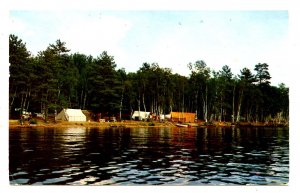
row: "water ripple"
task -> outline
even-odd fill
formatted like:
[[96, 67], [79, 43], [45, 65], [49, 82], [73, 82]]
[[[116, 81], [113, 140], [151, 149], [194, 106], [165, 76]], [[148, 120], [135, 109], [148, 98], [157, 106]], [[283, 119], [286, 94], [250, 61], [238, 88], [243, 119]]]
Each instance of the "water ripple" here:
[[94, 128], [84, 129], [45, 129], [46, 135], [40, 136], [40, 132], [34, 129], [28, 130], [10, 130], [10, 184], [15, 185], [31, 184], [36, 185], [157, 185], [269, 185], [278, 185], [287, 184], [289, 180], [289, 151], [288, 130], [281, 130], [277, 133], [273, 132], [277, 128], [269, 129], [261, 128], [263, 132], [249, 129], [211, 129], [195, 128], [188, 131], [176, 128], [137, 128], [133, 129], [123, 128], [104, 129]]

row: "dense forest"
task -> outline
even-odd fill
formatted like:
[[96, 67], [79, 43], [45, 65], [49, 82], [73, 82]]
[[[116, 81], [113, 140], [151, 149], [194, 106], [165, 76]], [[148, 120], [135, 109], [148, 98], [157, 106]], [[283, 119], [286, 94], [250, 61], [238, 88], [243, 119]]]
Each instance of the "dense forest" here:
[[162, 68], [156, 63], [143, 63], [137, 72], [127, 72], [123, 69], [116, 69], [116, 64], [113, 57], [104, 51], [97, 58], [78, 53], [71, 54], [65, 42], [58, 40], [33, 57], [26, 47], [26, 43], [14, 35], [9, 35], [9, 61], [10, 65], [9, 90], [9, 110], [10, 118], [20, 116], [20, 112], [43, 113], [46, 121], [50, 115], [64, 108], [76, 108], [89, 110], [97, 114], [101, 113], [110, 116], [115, 116], [121, 119], [128, 119], [130, 114], [135, 110], [148, 111], [157, 114], [167, 114], [173, 111], [188, 112], [195, 112], [198, 119], [208, 122], [213, 120], [234, 122], [247, 121], [251, 122], [256, 121], [264, 122], [269, 121], [288, 121], [289, 111], [289, 88], [282, 84], [275, 86], [270, 85], [271, 76], [268, 70], [268, 64], [264, 63], [253, 64], [253, 70], [246, 68], [240, 69], [240, 74], [234, 75], [228, 65], [224, 65], [219, 71], [213, 70], [202, 60], [187, 64], [190, 71], [189, 78], [172, 72], [170, 68]]

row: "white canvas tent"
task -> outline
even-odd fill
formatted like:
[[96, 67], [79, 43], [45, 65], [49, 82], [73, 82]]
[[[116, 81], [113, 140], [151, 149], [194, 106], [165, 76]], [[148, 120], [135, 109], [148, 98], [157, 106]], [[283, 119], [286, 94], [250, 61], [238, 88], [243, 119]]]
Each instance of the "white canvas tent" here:
[[160, 120], [170, 119], [171, 118], [171, 114], [167, 114], [163, 115], [164, 114], [160, 115]]
[[164, 115], [164, 118], [167, 119], [171, 119], [171, 114], [168, 114]]
[[132, 114], [132, 119], [144, 120], [150, 117], [150, 112], [138, 111], [134, 111], [133, 116]]
[[56, 116], [56, 120], [73, 121], [86, 121], [86, 117], [81, 110], [82, 109], [64, 109]]

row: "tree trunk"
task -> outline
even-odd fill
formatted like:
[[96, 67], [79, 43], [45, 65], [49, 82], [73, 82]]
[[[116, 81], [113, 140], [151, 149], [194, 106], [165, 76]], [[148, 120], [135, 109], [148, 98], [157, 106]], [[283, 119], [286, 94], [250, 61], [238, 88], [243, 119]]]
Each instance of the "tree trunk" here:
[[11, 113], [11, 109], [14, 103], [15, 98], [17, 93], [17, 88], [16, 88], [11, 101], [9, 109], [9, 113]]
[[203, 107], [202, 105], [203, 113], [203, 118], [205, 121], [205, 101], [204, 96], [202, 91], [201, 95], [202, 97]]
[[130, 119], [132, 119], [132, 116], [134, 112], [133, 108], [131, 103], [130, 102], [130, 106], [131, 114]]
[[83, 108], [83, 91], [84, 93], [83, 89], [84, 90], [82, 86], [81, 90], [80, 99], [80, 105], [79, 105], [82, 110]]
[[208, 111], [208, 98], [207, 100], [208, 94], [208, 89], [206, 84], [206, 97], [205, 110], [205, 120], [207, 123]]
[[173, 93], [171, 94], [172, 96], [171, 95], [169, 100], [170, 102], [169, 106], [170, 104], [169, 108], [170, 112], [172, 112], [173, 106], [173, 102], [172, 97], [173, 99]]
[[198, 107], [198, 95], [199, 91], [197, 89], [195, 96], [195, 109], [196, 107], [195, 111], [196, 119], [198, 119], [197, 111]]
[[[72, 107], [71, 98], [70, 94], [68, 98], [69, 99], [68, 103], [70, 104], [68, 105], [71, 109]], [[56, 110], [56, 107], [55, 108]]]
[[48, 120], [48, 96], [49, 90], [47, 90], [46, 97], [45, 96], [44, 110], [45, 122], [49, 121]]
[[87, 93], [85, 90], [84, 94], [83, 107], [84, 110], [86, 107]]
[[139, 117], [139, 121], [140, 119], [140, 94], [139, 92], [139, 97], [137, 101], [138, 103], [138, 107]]
[[27, 106], [25, 103], [26, 107], [25, 105], [25, 110], [28, 111], [29, 106], [30, 102], [29, 97], [30, 99], [31, 93], [31, 91], [29, 89], [28, 93]]
[[205, 100], [203, 95], [202, 93], [203, 104], [204, 118], [204, 119], [207, 124], [208, 120], [207, 118], [208, 116], [207, 109], [208, 111], [207, 102], [207, 95], [208, 91], [207, 86], [206, 84], [205, 93]]
[[153, 102], [153, 98], [151, 97], [150, 111], [150, 112], [154, 112], [153, 109], [154, 109]]
[[60, 96], [60, 92], [61, 92], [58, 86], [58, 93], [57, 98], [58, 100]]
[[155, 98], [154, 107], [154, 111], [156, 115], [156, 119], [157, 121], [158, 109], [158, 102], [156, 96]]
[[232, 123], [236, 122], [235, 121], [235, 88], [236, 88], [234, 84], [233, 90], [232, 105]]
[[249, 122], [250, 122], [251, 116], [251, 108], [248, 108], [247, 111], [246, 121]]
[[238, 106], [237, 117], [236, 121], [239, 122], [240, 122], [240, 116], [241, 106], [243, 95], [243, 90], [241, 90], [241, 92], [238, 102]]
[[143, 103], [144, 111], [147, 112], [146, 109], [146, 107], [144, 97], [144, 92], [142, 96]]
[[20, 115], [22, 115], [23, 111], [23, 106], [24, 98], [24, 94], [22, 94], [20, 106]]
[[222, 121], [223, 113], [223, 98], [221, 93], [221, 97], [220, 101], [221, 99], [220, 105], [221, 103], [220, 108], [220, 112], [219, 121], [221, 122]]
[[184, 99], [184, 86], [183, 84], [183, 88], [182, 97], [183, 95], [182, 100], [182, 112], [184, 112], [184, 104], [185, 106]]
[[122, 111], [123, 97], [124, 93], [124, 89], [123, 87], [122, 91], [120, 104], [120, 108], [119, 111], [120, 109], [119, 116], [121, 122], [122, 119]]
[[27, 90], [25, 95], [23, 92], [22, 94], [20, 106], [21, 110], [20, 108], [20, 115], [22, 115], [24, 110], [24, 105], [25, 107], [24, 103], [25, 105], [27, 94]]
[[48, 120], [48, 104], [45, 104], [45, 111], [44, 109], [45, 115], [45, 122], [49, 121]]
[[257, 124], [258, 120], [258, 105], [256, 105], [255, 116], [255, 121]]

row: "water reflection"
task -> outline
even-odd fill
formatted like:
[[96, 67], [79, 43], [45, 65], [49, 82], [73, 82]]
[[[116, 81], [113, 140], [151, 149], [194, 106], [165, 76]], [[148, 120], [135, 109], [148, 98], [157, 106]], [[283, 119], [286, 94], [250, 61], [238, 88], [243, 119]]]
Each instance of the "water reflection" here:
[[36, 185], [47, 184], [93, 185], [107, 185], [111, 184], [134, 185], [144, 184], [155, 185], [165, 184], [174, 185], [227, 185], [237, 184], [241, 185], [252, 184], [284, 184], [288, 183], [289, 163], [288, 128], [282, 128], [146, 128], [108, 128], [104, 129], [94, 128], [70, 128], [28, 129], [21, 128], [17, 129], [10, 129], [10, 164], [10, 184], [31, 184]]

